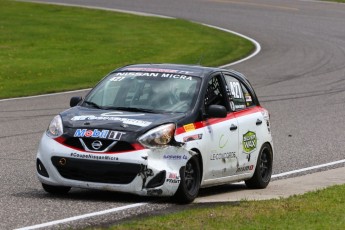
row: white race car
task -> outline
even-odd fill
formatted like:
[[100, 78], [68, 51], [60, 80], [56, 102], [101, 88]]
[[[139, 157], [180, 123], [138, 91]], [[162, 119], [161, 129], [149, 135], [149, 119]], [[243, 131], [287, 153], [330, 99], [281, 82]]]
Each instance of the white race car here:
[[192, 202], [197, 196], [200, 188], [241, 181], [245, 181], [248, 188], [264, 188], [269, 184], [272, 172], [273, 154], [273, 146], [268, 111], [261, 106], [253, 89], [247, 79], [239, 73], [231, 70], [196, 66], [164, 64], [141, 64], [122, 67], [110, 73], [91, 90], [84, 99], [80, 97], [73, 97], [70, 102], [71, 108], [54, 117], [41, 140], [37, 156], [37, 175], [45, 191], [55, 194], [66, 193], [73, 187], [99, 189], [130, 193], [147, 196], [172, 196], [175, 201], [181, 203]]

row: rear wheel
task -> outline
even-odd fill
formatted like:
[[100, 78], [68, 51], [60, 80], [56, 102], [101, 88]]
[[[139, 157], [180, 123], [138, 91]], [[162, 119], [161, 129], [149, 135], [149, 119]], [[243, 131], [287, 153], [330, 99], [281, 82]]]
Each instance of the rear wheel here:
[[61, 186], [54, 186], [42, 183], [42, 186], [45, 191], [51, 194], [59, 195], [66, 194], [70, 191], [71, 187]]
[[273, 157], [273, 153], [271, 147], [268, 143], [265, 143], [262, 147], [259, 154], [255, 171], [253, 177], [250, 179], [245, 181], [245, 183], [248, 188], [255, 189], [262, 189], [267, 187], [270, 181], [272, 173]]
[[201, 174], [200, 166], [199, 163], [198, 158], [197, 156], [193, 156], [186, 164], [186, 166], [181, 168], [180, 172], [181, 178], [179, 187], [174, 197], [177, 202], [180, 203], [189, 203], [193, 201], [197, 196], [200, 188]]

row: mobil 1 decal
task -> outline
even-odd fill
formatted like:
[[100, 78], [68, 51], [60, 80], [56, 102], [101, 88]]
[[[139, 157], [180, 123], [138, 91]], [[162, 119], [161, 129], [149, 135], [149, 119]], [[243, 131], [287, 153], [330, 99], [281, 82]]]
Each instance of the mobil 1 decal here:
[[256, 149], [257, 145], [257, 140], [256, 133], [252, 131], [249, 131], [243, 135], [243, 143], [242, 141], [243, 148], [243, 152], [247, 154], [248, 154], [247, 157], [248, 161], [250, 161], [250, 154]]
[[122, 132], [106, 130], [90, 129], [77, 129], [74, 134], [74, 137], [79, 137], [94, 138], [109, 139], [117, 141], [121, 140], [122, 135], [127, 133]]

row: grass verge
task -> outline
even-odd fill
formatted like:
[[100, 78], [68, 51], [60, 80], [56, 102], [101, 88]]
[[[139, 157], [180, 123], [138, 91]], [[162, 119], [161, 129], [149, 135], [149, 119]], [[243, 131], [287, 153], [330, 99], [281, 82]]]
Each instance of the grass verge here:
[[345, 229], [345, 185], [339, 185], [309, 193], [284, 199], [277, 199], [261, 201], [243, 201], [236, 203], [225, 204], [204, 208], [198, 208], [171, 214], [140, 219], [111, 227], [106, 229], [139, 229], [143, 230], [148, 229], [304, 229]]
[[191, 22], [175, 19], [166, 19], [87, 9], [0, 0], [0, 98], [16, 97], [69, 90], [87, 88], [92, 86], [111, 70], [124, 65], [134, 63], [174, 63], [197, 64], [202, 56], [202, 65], [209, 66], [216, 66], [228, 63], [246, 56], [254, 50], [254, 45], [245, 39]]

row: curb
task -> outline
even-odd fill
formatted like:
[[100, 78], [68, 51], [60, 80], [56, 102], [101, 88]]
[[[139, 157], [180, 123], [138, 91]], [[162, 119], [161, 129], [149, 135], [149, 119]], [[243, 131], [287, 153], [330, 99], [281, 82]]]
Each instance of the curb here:
[[194, 203], [226, 202], [231, 202], [245, 200], [262, 200], [286, 198], [294, 195], [298, 195], [313, 191], [319, 190], [331, 186], [345, 184], [345, 167], [338, 168], [329, 170], [286, 179], [277, 180], [270, 183], [266, 189], [247, 189], [244, 183], [231, 184], [223, 186], [219, 194], [214, 194], [216, 188], [209, 191], [202, 191], [199, 197], [195, 199]]

